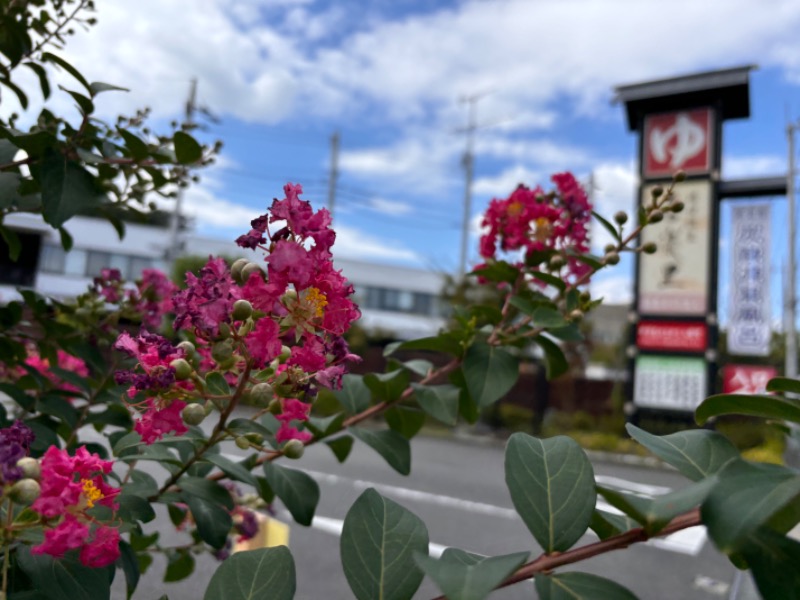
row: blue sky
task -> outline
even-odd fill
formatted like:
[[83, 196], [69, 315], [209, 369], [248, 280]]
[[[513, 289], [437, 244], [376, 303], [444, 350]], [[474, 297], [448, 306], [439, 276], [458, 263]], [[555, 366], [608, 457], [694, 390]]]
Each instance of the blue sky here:
[[[306, 198], [319, 207], [326, 204], [331, 134], [341, 132], [340, 175], [334, 216], [339, 235], [335, 249], [341, 256], [453, 271], [457, 268], [464, 183], [460, 161], [465, 145], [466, 106], [459, 98], [477, 93], [476, 173], [471, 231], [477, 232], [478, 216], [492, 197], [506, 195], [519, 183], [546, 184], [550, 173], [572, 169], [581, 179], [595, 173], [597, 209], [606, 214], [633, 207], [635, 192], [635, 137], [625, 130], [622, 107], [611, 103], [613, 86], [705, 70], [752, 64], [760, 65], [751, 77], [752, 119], [725, 124], [724, 175], [728, 178], [782, 174], [786, 169], [785, 117], [800, 118], [800, 3], [788, 0], [629, 0], [445, 1], [197, 0], [190, 3], [139, 0], [134, 11], [126, 0], [99, 1], [98, 26], [71, 39], [64, 54], [92, 79], [130, 86], [130, 94], [108, 94], [98, 107], [107, 116], [149, 105], [156, 120], [165, 122], [180, 115], [192, 76], [198, 79], [199, 101], [221, 119], [203, 134], [226, 143], [220, 161], [186, 197], [201, 234], [229, 239], [248, 229], [248, 220], [262, 213], [287, 180], [304, 184]], [[614, 301], [630, 296], [630, 261], [596, 280], [594, 289]], [[776, 201], [776, 236], [781, 235], [785, 201]], [[476, 238], [469, 245], [475, 258]]]

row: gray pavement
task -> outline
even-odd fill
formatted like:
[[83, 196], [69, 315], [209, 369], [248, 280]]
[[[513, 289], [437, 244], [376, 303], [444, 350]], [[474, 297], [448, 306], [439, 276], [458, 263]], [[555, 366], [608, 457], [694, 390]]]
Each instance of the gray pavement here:
[[[504, 481], [502, 444], [448, 438], [418, 437], [412, 441], [412, 474], [406, 478], [392, 471], [378, 454], [357, 441], [350, 459], [341, 466], [326, 446], [310, 447], [303, 458], [286, 465], [306, 470], [318, 479], [322, 494], [315, 521], [311, 528], [291, 524], [290, 547], [296, 561], [298, 577], [297, 600], [332, 600], [352, 598], [339, 562], [339, 534], [343, 518], [358, 495], [370, 486], [417, 514], [427, 525], [434, 555], [448, 545], [489, 556], [527, 550], [537, 556], [541, 551], [513, 509]], [[643, 599], [710, 600], [729, 597], [736, 570], [713, 547], [700, 527], [657, 543], [651, 542], [583, 562], [578, 569], [617, 580]], [[675, 471], [616, 463], [596, 456], [595, 471], [602, 484], [651, 496], [687, 484]], [[205, 586], [217, 565], [212, 557], [199, 557], [197, 571], [188, 580], [173, 584], [163, 584], [164, 563], [159, 556], [141, 582], [134, 600], [155, 600], [165, 593], [173, 600], [202, 599]], [[496, 592], [490, 598], [502, 600], [536, 598], [531, 581]], [[426, 580], [414, 598], [432, 598], [439, 594], [434, 585]], [[150, 525], [177, 539], [165, 515]], [[115, 598], [124, 598], [121, 573], [115, 583]], [[597, 539], [588, 533], [579, 543], [584, 544]], [[279, 500], [275, 509], [284, 514]], [[225, 452], [241, 452], [230, 446]]]

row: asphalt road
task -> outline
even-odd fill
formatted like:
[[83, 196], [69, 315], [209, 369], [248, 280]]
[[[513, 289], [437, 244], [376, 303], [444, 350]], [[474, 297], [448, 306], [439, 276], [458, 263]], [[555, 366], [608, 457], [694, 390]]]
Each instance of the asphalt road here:
[[[449, 439], [419, 437], [412, 441], [412, 473], [408, 478], [393, 472], [374, 451], [357, 441], [349, 460], [341, 466], [326, 446], [310, 447], [303, 458], [286, 465], [309, 471], [319, 482], [322, 494], [312, 527], [291, 524], [289, 545], [297, 563], [297, 600], [332, 600], [352, 598], [339, 561], [339, 530], [350, 505], [369, 486], [414, 512], [427, 524], [433, 555], [449, 545], [488, 556], [528, 550], [538, 556], [539, 547], [514, 511], [504, 481], [502, 445]], [[579, 570], [611, 578], [626, 586], [641, 599], [711, 600], [729, 597], [735, 570], [713, 547], [702, 528], [695, 528], [661, 541], [641, 544], [632, 549], [615, 552], [580, 563]], [[604, 485], [651, 495], [682, 487], [688, 482], [675, 472], [596, 461], [595, 474]], [[200, 600], [217, 564], [213, 558], [203, 555], [194, 574], [187, 581], [163, 584], [164, 561], [159, 556], [141, 582], [133, 600], [155, 600], [168, 593], [170, 600]], [[504, 600], [536, 598], [531, 581], [495, 592], [490, 598]], [[164, 514], [148, 528], [162, 530], [162, 538], [180, 539]], [[433, 583], [426, 580], [414, 598], [433, 598], [439, 594]], [[121, 572], [115, 582], [113, 598], [124, 598]], [[579, 543], [584, 544], [597, 539], [588, 533]], [[291, 520], [276, 500], [277, 511]], [[225, 451], [238, 452], [233, 446]]]

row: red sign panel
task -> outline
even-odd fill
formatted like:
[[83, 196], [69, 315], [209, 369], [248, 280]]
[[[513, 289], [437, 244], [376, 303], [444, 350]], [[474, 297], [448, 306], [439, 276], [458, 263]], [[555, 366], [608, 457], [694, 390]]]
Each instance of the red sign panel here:
[[769, 366], [751, 365], [725, 365], [722, 370], [723, 380], [723, 393], [752, 394], [761, 394], [766, 393], [766, 386], [768, 381], [777, 376], [777, 369]]
[[707, 343], [707, 326], [703, 323], [691, 323], [675, 321], [650, 321], [644, 320], [638, 324], [636, 336], [636, 344], [638, 348], [645, 350], [698, 352], [705, 352]]
[[648, 115], [645, 119], [643, 147], [644, 153], [644, 178], [671, 177], [677, 170], [682, 170], [689, 174], [709, 173], [712, 165], [713, 130], [712, 125], [712, 110], [708, 107], [694, 110]]

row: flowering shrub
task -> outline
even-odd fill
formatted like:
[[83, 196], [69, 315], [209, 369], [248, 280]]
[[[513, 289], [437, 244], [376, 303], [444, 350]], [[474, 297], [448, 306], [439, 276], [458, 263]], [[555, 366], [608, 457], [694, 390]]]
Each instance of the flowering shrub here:
[[[428, 416], [452, 427], [461, 419], [471, 423], [510, 389], [518, 377], [521, 357], [536, 347], [542, 352], [550, 378], [567, 370], [561, 342], [580, 339], [579, 320], [598, 303], [584, 287], [594, 273], [619, 262], [619, 252], [655, 252], [654, 245], [636, 245], [641, 229], [684, 207], [660, 187], [632, 225], [622, 212], [609, 221], [596, 214], [571, 173], [552, 177], [555, 190], [519, 188], [508, 197], [490, 202], [479, 250], [485, 262], [470, 275], [502, 296], [502, 307], [471, 305], [456, 314], [452, 327], [432, 337], [387, 346], [387, 372], [356, 376], [346, 370], [355, 359], [342, 336], [359, 316], [350, 285], [333, 266], [331, 216], [301, 199], [301, 186], [291, 184], [236, 242], [255, 254], [230, 266], [212, 256], [198, 275], [188, 274], [183, 292], [156, 271], [145, 271], [139, 282], [125, 283], [117, 270], [106, 269], [75, 302], [61, 303], [23, 290], [23, 300], [0, 308], [0, 515], [3, 525], [0, 598], [108, 599], [115, 568], [123, 571], [129, 598], [157, 552], [167, 556], [166, 580], [174, 581], [192, 573], [196, 553], [209, 552], [222, 561], [209, 583], [206, 600], [255, 598], [290, 599], [295, 593], [294, 559], [286, 546], [231, 552], [258, 535], [261, 514], [279, 500], [299, 525], [311, 525], [321, 489], [309, 474], [283, 465], [301, 458], [305, 447], [323, 441], [343, 463], [357, 438], [374, 449], [401, 475], [411, 472], [410, 441]], [[597, 555], [697, 525], [705, 525], [714, 544], [739, 568], [750, 568], [764, 598], [792, 598], [800, 587], [800, 544], [786, 534], [800, 521], [800, 475], [791, 468], [747, 462], [723, 435], [706, 429], [656, 436], [629, 425], [629, 435], [690, 480], [685, 488], [650, 500], [599, 486], [587, 456], [571, 438], [512, 435], [506, 446], [505, 479], [514, 507], [542, 553], [531, 561], [527, 552], [482, 558], [451, 547], [439, 559], [429, 556], [427, 526], [408, 510], [368, 488], [349, 509], [341, 535], [341, 564], [353, 594], [360, 600], [411, 598], [427, 575], [450, 600], [484, 598], [497, 588], [533, 578], [540, 598], [632, 598], [632, 593], [608, 578], [560, 569]], [[87, 0], [11, 2], [0, 9], [0, 53], [5, 56], [0, 82], [26, 106], [27, 98], [15, 81], [21, 64], [37, 72], [44, 97], [51, 93], [45, 63], [63, 69], [82, 87], [69, 92], [80, 108], [81, 122], [72, 124], [44, 109], [30, 133], [19, 132], [13, 118], [0, 122], [0, 168], [12, 199], [0, 198], [0, 232], [14, 258], [21, 250], [18, 237], [1, 222], [11, 212], [34, 212], [59, 231], [66, 249], [72, 241], [62, 225], [78, 212], [104, 216], [122, 232], [120, 217], [153, 192], [168, 196], [189, 180], [189, 169], [209, 163], [215, 150], [201, 145], [183, 128], [158, 137], [142, 126], [145, 112], [110, 127], [93, 117], [94, 97], [115, 87], [85, 80], [75, 68], [46, 50], [63, 43], [71, 20], [92, 24], [80, 15], [94, 6]], [[698, 424], [730, 412], [800, 424], [800, 382], [779, 378], [770, 382], [768, 396], [713, 396], [697, 407]], [[159, 505], [189, 543], [169, 544], [147, 525], [155, 520]], [[588, 232], [592, 215], [613, 239], [602, 256], [589, 255]], [[340, 407], [322, 419], [312, 410], [320, 388], [331, 389]], [[399, 361], [394, 353], [407, 348], [440, 354], [441, 361]], [[238, 462], [219, 452], [220, 444], [232, 441], [244, 453]], [[590, 527], [601, 541], [575, 547]], [[624, 515], [597, 509], [598, 494]], [[155, 477], [144, 465], [157, 463], [165, 474]], [[254, 410], [236, 411], [246, 401]]]

